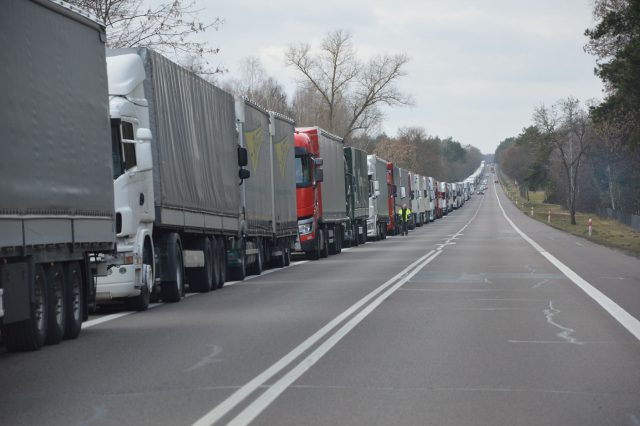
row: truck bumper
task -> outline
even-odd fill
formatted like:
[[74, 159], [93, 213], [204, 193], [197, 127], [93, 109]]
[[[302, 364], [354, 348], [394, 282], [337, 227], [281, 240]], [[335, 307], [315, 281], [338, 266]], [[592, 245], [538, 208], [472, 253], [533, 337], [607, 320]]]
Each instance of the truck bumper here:
[[141, 286], [139, 277], [141, 269], [141, 265], [120, 265], [109, 268], [107, 276], [97, 278], [97, 284], [96, 303], [103, 302], [118, 298], [134, 297], [139, 295]]
[[368, 219], [367, 222], [367, 237], [376, 237], [377, 235], [377, 226], [376, 228], [377, 221], [374, 219]]

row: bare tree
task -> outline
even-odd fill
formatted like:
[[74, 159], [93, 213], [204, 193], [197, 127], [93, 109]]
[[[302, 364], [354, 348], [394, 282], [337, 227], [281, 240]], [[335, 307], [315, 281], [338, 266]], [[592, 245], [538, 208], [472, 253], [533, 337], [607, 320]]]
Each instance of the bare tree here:
[[[364, 132], [379, 124], [382, 118], [380, 106], [408, 105], [413, 102], [410, 96], [401, 92], [396, 85], [398, 79], [406, 74], [403, 69], [409, 59], [406, 55], [377, 55], [364, 64], [358, 60], [353, 46], [351, 34], [342, 30], [329, 32], [323, 40], [318, 53], [314, 52], [309, 44], [305, 43], [290, 47], [286, 55], [286, 63], [295, 68], [302, 74], [301, 87], [309, 99], [315, 91], [321, 101], [322, 110], [317, 114], [325, 117], [326, 127], [332, 132], [348, 138], [355, 132], [360, 131]], [[340, 126], [340, 117], [346, 117], [345, 124]], [[342, 109], [346, 115], [341, 114]]]
[[238, 78], [228, 80], [225, 85], [225, 89], [237, 95], [244, 96], [252, 100], [267, 109], [291, 116], [292, 112], [288, 101], [288, 97], [283, 86], [274, 77], [268, 76], [258, 57], [248, 57], [242, 60], [238, 76]]
[[568, 98], [559, 102], [549, 109], [543, 106], [535, 109], [534, 116], [536, 126], [545, 138], [546, 143], [553, 148], [562, 165], [567, 185], [567, 206], [570, 212], [571, 224], [575, 225], [576, 201], [579, 186], [578, 177], [581, 163], [588, 151], [593, 140], [592, 131], [587, 113], [581, 108], [578, 99]]
[[203, 22], [198, 16], [200, 10], [196, 8], [195, 0], [165, 0], [152, 7], [144, 0], [67, 0], [71, 3], [94, 14], [107, 28], [107, 46], [112, 48], [133, 47], [148, 47], [161, 52], [201, 75], [209, 75], [221, 72], [218, 68], [212, 70], [206, 59], [208, 55], [218, 53], [219, 49], [211, 48], [206, 42], [196, 41], [193, 37], [210, 29], [218, 30], [223, 23], [222, 18], [216, 18], [211, 22]]

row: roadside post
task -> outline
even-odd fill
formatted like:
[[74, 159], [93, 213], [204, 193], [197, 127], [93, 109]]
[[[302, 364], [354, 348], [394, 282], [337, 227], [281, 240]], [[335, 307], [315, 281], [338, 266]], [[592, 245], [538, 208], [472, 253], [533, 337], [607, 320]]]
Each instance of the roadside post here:
[[548, 223], [552, 222], [551, 221], [551, 211], [552, 210], [548, 209]]
[[531, 207], [531, 217], [535, 216], [534, 215], [534, 209], [535, 208]]
[[589, 218], [588, 221], [588, 234], [590, 238], [592, 235], [592, 218]]

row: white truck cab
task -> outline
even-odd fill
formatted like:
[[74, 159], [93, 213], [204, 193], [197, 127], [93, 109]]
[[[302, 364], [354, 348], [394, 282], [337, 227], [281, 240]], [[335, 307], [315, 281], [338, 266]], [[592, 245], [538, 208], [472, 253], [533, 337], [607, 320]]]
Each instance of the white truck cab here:
[[155, 216], [152, 165], [151, 142], [152, 136], [149, 127], [148, 105], [144, 95], [143, 83], [145, 79], [145, 71], [140, 58], [136, 53], [107, 57], [107, 64], [111, 126], [115, 210], [116, 218], [117, 254], [108, 258], [107, 262], [109, 266], [107, 276], [98, 278], [96, 300], [98, 304], [113, 300], [124, 300], [133, 308], [139, 310], [147, 310], [154, 283], [154, 259], [152, 233]]

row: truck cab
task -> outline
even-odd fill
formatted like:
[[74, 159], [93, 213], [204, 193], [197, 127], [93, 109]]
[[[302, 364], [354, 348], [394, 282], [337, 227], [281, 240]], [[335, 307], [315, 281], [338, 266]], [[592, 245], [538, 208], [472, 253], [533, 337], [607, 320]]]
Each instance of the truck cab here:
[[296, 131], [294, 136], [296, 189], [298, 224], [298, 240], [295, 245], [296, 250], [303, 251], [313, 258], [326, 257], [326, 235], [319, 225], [319, 221], [322, 211], [322, 199], [320, 189], [323, 172], [321, 168], [323, 161], [319, 154], [318, 142], [313, 140], [308, 134]]
[[147, 308], [154, 283], [154, 256], [152, 238], [153, 222], [155, 218], [152, 164], [150, 144], [152, 136], [149, 127], [148, 105], [144, 92], [145, 71], [140, 57], [135, 53], [111, 56], [107, 52], [107, 65], [111, 127], [111, 140], [116, 220], [117, 254], [108, 260], [110, 265], [107, 276], [98, 278], [96, 299], [98, 303], [114, 300], [126, 300], [136, 309], [143, 310]]

